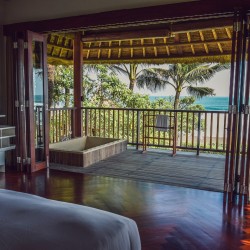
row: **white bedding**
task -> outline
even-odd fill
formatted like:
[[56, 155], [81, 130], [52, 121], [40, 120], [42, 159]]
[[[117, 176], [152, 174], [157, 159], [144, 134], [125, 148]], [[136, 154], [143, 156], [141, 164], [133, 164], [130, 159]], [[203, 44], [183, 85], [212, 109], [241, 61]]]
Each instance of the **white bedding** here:
[[0, 249], [3, 250], [60, 250], [74, 250], [137, 250], [141, 249], [140, 239], [136, 223], [132, 220], [128, 218], [100, 210], [84, 206], [51, 200], [28, 194], [0, 189]]

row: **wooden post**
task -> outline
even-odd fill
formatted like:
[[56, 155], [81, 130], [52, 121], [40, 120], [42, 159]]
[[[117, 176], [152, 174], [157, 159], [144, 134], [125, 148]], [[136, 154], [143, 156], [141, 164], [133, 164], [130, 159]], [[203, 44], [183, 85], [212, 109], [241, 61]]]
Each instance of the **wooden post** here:
[[137, 133], [136, 144], [136, 148], [138, 151], [139, 147], [140, 133], [140, 113], [142, 112], [138, 111], [137, 112], [137, 128], [136, 126]]
[[85, 109], [85, 136], [88, 136], [88, 132], [89, 122], [89, 110], [87, 109]]
[[75, 33], [73, 56], [74, 62], [74, 107], [76, 108], [75, 113], [75, 121], [72, 123], [74, 124], [73, 131], [74, 136], [79, 137], [83, 136], [82, 135], [82, 122], [83, 124], [82, 117], [81, 103], [82, 87], [82, 47], [81, 36], [81, 32], [76, 32], [78, 33]]
[[198, 128], [197, 143], [197, 157], [199, 155], [200, 149], [200, 143], [201, 129], [201, 114], [199, 111], [198, 116]]

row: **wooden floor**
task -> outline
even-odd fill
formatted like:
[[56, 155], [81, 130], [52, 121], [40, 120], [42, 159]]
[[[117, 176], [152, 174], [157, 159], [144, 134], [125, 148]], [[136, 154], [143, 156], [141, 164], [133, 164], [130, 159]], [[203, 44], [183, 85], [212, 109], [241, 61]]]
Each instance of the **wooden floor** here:
[[163, 150], [159, 151], [149, 151], [143, 155], [141, 151], [130, 149], [111, 157], [110, 157], [91, 166], [83, 168], [59, 165], [53, 165], [52, 168], [67, 171], [98, 175], [105, 176], [109, 176], [156, 183], [201, 189], [216, 191], [223, 191], [224, 179], [224, 174], [225, 156], [209, 154], [204, 154], [200, 156], [196, 156], [195, 153], [188, 153], [178, 152], [176, 156], [174, 157], [169, 153], [164, 152]]
[[161, 249], [180, 250], [207, 250], [211, 249], [216, 250], [250, 249], [250, 207], [229, 206], [223, 205], [223, 193], [209, 191], [142, 182], [116, 178], [65, 172], [54, 170], [43, 170], [31, 175], [7, 173], [0, 173], [0, 188], [13, 190], [30, 193], [56, 200], [58, 200], [90, 206], [112, 212], [132, 218], [137, 222], [141, 238], [143, 250], [157, 250]]

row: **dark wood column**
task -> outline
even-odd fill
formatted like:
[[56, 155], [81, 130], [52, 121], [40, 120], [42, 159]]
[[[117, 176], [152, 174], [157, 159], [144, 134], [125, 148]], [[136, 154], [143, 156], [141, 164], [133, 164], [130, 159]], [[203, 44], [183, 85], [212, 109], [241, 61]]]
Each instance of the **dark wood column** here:
[[82, 114], [81, 105], [82, 85], [82, 47], [81, 36], [81, 32], [77, 32], [79, 33], [75, 33], [74, 45], [73, 49], [74, 67], [74, 102], [75, 112], [73, 118], [74, 120], [73, 125], [74, 123], [73, 133], [73, 137], [78, 137], [82, 136]]

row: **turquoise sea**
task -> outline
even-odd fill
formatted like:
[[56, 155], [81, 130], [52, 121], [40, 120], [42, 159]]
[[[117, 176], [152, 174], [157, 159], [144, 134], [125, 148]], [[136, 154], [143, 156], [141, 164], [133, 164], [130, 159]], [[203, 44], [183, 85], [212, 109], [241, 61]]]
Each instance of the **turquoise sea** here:
[[[206, 97], [199, 99], [197, 99], [195, 103], [198, 104], [203, 105], [205, 109], [206, 110], [227, 111], [228, 109], [228, 104], [229, 98], [227, 97], [223, 97], [215, 96], [213, 97]], [[154, 100], [160, 98], [168, 98], [165, 96], [150, 96], [150, 100]]]

